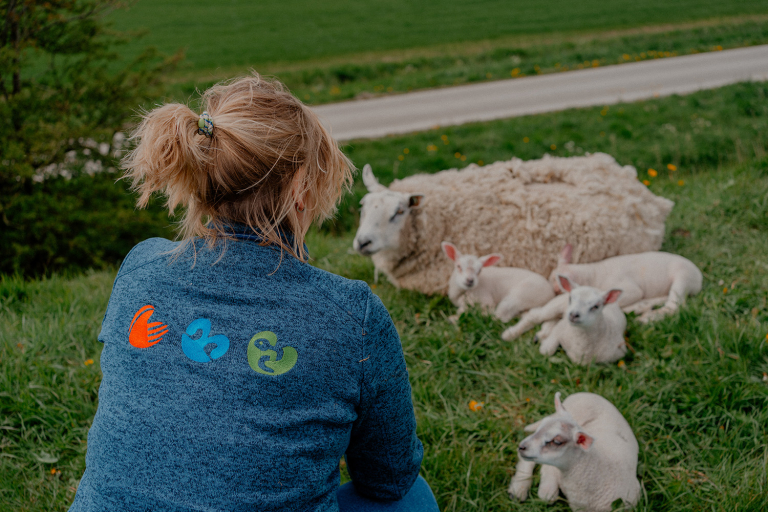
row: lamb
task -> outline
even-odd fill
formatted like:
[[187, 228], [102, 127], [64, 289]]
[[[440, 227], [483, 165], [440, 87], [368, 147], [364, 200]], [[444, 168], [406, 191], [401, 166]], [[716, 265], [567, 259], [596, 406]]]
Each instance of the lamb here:
[[543, 305], [550, 301], [555, 295], [547, 279], [540, 275], [525, 269], [508, 267], [504, 268], [492, 267], [503, 258], [498, 254], [492, 254], [480, 257], [463, 254], [452, 244], [444, 240], [441, 245], [446, 256], [454, 262], [454, 269], [450, 279], [448, 296], [453, 304], [458, 307], [457, 316], [464, 312], [470, 305], [479, 304], [487, 311], [492, 312], [501, 322], [507, 322], [526, 310]]
[[555, 396], [555, 413], [525, 428], [525, 432], [535, 432], [520, 443], [518, 448], [519, 460], [508, 491], [511, 497], [524, 501], [527, 497], [536, 463], [542, 465], [538, 494], [539, 498], [550, 503], [556, 500], [560, 490], [565, 495], [572, 510], [584, 512], [595, 512], [610, 511], [613, 502], [621, 498], [625, 508], [633, 508], [639, 499], [641, 488], [636, 475], [639, 447], [630, 425], [614, 405], [604, 398], [596, 394], [582, 392], [571, 395], [561, 404], [559, 391]]
[[[560, 292], [557, 275], [563, 275], [582, 284], [602, 289], [621, 288], [623, 292], [618, 304], [627, 312], [634, 312], [640, 315], [637, 321], [644, 323], [657, 320], [676, 311], [684, 302], [687, 296], [699, 293], [702, 287], [702, 274], [695, 264], [681, 256], [663, 252], [648, 252], [613, 257], [595, 263], [583, 264], [572, 264], [573, 247], [568, 244], [562, 249], [557, 266], [550, 275], [550, 281], [556, 293]], [[653, 310], [654, 306], [664, 304], [661, 308]]]
[[547, 276], [556, 265], [558, 253], [566, 240], [578, 240], [582, 262], [598, 261], [611, 256], [659, 249], [664, 235], [664, 222], [673, 205], [671, 201], [654, 195], [639, 181], [634, 167], [620, 165], [609, 155], [599, 153], [587, 156], [562, 158], [546, 156], [538, 160], [525, 161], [515, 158], [481, 167], [473, 164], [461, 171], [454, 169], [431, 174], [421, 174], [394, 181], [388, 188], [380, 184], [367, 164], [363, 171], [363, 181], [369, 192], [363, 197], [360, 224], [353, 243], [354, 249], [363, 255], [372, 257], [376, 269], [386, 275], [394, 285], [428, 294], [446, 294], [453, 265], [441, 255], [440, 244], [441, 240], [462, 240], [463, 249], [472, 254], [499, 252], [510, 266], [522, 268]]
[[[558, 276], [560, 285], [569, 294], [560, 299], [555, 299], [537, 310], [532, 310], [514, 326], [503, 333], [502, 337], [506, 340], [510, 332], [516, 333], [515, 328], [521, 329], [520, 324], [543, 318], [549, 321], [543, 325], [537, 336], [542, 354], [552, 356], [560, 345], [572, 361], [585, 366], [592, 362], [607, 363], [619, 360], [625, 354], [627, 349], [624, 337], [626, 325], [626, 317], [616, 303], [623, 291], [619, 289], [611, 289], [605, 292], [592, 287], [578, 286], [565, 276]], [[551, 321], [551, 317], [562, 317], [558, 322]]]

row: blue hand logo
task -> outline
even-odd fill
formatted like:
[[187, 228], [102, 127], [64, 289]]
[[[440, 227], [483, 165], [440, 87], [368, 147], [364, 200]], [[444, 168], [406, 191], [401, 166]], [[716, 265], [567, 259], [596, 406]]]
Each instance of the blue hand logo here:
[[253, 336], [248, 345], [247, 354], [249, 364], [253, 370], [259, 373], [267, 375], [280, 375], [286, 373], [294, 367], [298, 358], [298, 354], [295, 348], [288, 346], [282, 348], [282, 357], [278, 358], [278, 352], [272, 348], [277, 346], [277, 338], [276, 334], [270, 331], [263, 331]]
[[[223, 335], [219, 335], [209, 336], [211, 329], [211, 324], [210, 320], [203, 318], [199, 318], [190, 323], [186, 330], [186, 334], [182, 334], [182, 349], [186, 356], [195, 362], [207, 363], [224, 355], [229, 348], [230, 343], [228, 338]], [[208, 354], [205, 349], [210, 344], [216, 345]], [[192, 336], [196, 335], [198, 331], [202, 331], [202, 336], [193, 340]]]

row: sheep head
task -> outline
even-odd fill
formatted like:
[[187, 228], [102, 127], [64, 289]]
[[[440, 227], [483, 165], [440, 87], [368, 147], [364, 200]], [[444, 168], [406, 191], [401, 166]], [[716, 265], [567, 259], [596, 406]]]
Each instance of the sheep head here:
[[494, 265], [500, 261], [502, 257], [500, 254], [492, 254], [480, 257], [473, 255], [464, 255], [452, 244], [444, 240], [441, 245], [444, 253], [448, 258], [454, 262], [454, 270], [452, 274], [451, 279], [455, 284], [459, 288], [466, 291], [473, 289], [478, 285], [480, 272], [485, 267]]
[[595, 439], [585, 433], [571, 415], [563, 406], [560, 399], [560, 391], [555, 394], [555, 414], [546, 417], [534, 424], [526, 427], [526, 431], [534, 430], [534, 433], [526, 438], [519, 444], [518, 451], [520, 458], [538, 463], [551, 465], [566, 471], [582, 453], [589, 450]]
[[566, 276], [559, 274], [558, 279], [559, 285], [565, 292], [569, 293], [569, 303], [564, 317], [573, 325], [579, 327], [588, 328], [594, 324], [598, 319], [602, 317], [602, 312], [605, 305], [616, 302], [621, 295], [622, 289], [612, 289], [605, 292], [592, 287], [576, 285], [573, 281]]
[[408, 194], [392, 191], [380, 184], [374, 175], [371, 166], [366, 163], [362, 174], [364, 183], [369, 192], [361, 200], [362, 207], [359, 227], [353, 242], [353, 248], [362, 255], [369, 256], [380, 251], [398, 249], [400, 244], [400, 235], [406, 219], [413, 209], [418, 208], [423, 198], [423, 194]]

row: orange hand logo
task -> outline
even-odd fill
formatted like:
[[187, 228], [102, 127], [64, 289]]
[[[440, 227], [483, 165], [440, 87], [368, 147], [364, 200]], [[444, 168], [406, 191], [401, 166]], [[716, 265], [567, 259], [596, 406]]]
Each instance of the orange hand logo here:
[[148, 348], [160, 342], [162, 338], [169, 330], [168, 326], [159, 322], [155, 322], [147, 323], [154, 312], [154, 307], [150, 305], [146, 305], [139, 310], [134, 316], [131, 322], [129, 333], [129, 343], [133, 346], [139, 348]]

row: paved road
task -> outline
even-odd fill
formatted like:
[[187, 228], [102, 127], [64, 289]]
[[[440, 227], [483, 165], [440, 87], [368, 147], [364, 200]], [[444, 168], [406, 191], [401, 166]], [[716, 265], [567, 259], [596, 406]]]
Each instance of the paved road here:
[[318, 106], [314, 108], [338, 140], [379, 137], [428, 129], [436, 125], [445, 126], [520, 116], [573, 108], [620, 103], [676, 94], [684, 94], [743, 81], [768, 81], [768, 45], [729, 50], [528, 77], [438, 89]]

